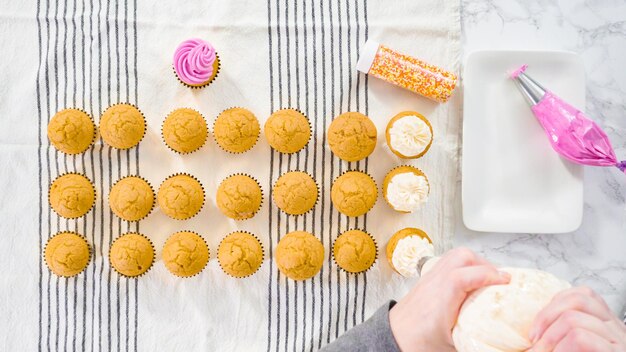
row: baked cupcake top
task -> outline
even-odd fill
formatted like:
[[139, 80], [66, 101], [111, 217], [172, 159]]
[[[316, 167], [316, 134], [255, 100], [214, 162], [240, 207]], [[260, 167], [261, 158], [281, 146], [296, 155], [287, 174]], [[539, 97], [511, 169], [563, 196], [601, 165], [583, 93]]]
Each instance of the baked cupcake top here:
[[87, 113], [78, 109], [69, 108], [59, 111], [52, 117], [48, 125], [47, 134], [52, 145], [61, 152], [68, 154], [78, 154], [83, 152], [88, 149], [95, 139], [95, 124]]
[[94, 187], [87, 177], [74, 173], [68, 173], [60, 176], [51, 183], [49, 191], [49, 203], [53, 210], [61, 216], [65, 218], [77, 218], [86, 214], [93, 206], [95, 202], [95, 191]]
[[328, 131], [328, 143], [333, 153], [343, 160], [348, 161], [357, 161], [365, 158], [371, 154], [375, 149], [377, 138], [377, 131], [375, 126], [371, 120], [365, 115], [358, 112], [346, 112], [336, 117], [330, 125]]
[[383, 184], [383, 195], [388, 204], [395, 210], [402, 212], [410, 212], [418, 210], [428, 199], [430, 188], [426, 175], [420, 170], [411, 166], [401, 166], [391, 170], [385, 177]]
[[199, 149], [206, 142], [208, 134], [208, 130], [206, 121], [200, 113], [192, 109], [186, 108], [180, 108], [171, 112], [166, 118], [163, 123], [162, 130], [162, 136], [166, 144], [173, 150], [183, 154], [190, 153]]
[[202, 86], [211, 82], [216, 75], [219, 67], [219, 60], [215, 49], [212, 44], [201, 39], [195, 38], [183, 41], [176, 49], [173, 58], [173, 64], [174, 70], [180, 81], [189, 86]]
[[164, 245], [162, 255], [164, 264], [169, 271], [173, 274], [180, 277], [190, 277], [196, 275], [204, 269], [209, 260], [209, 250], [207, 245], [203, 238], [194, 232], [184, 231], [173, 233], [167, 240]]
[[363, 231], [359, 230], [350, 230], [341, 234], [335, 241], [333, 245], [333, 254], [336, 264], [347, 272], [356, 273], [364, 272], [372, 266], [376, 259], [377, 255], [377, 249], [376, 244], [370, 235]]
[[242, 153], [251, 149], [257, 142], [260, 132], [260, 125], [255, 115], [247, 109], [236, 107], [225, 110], [219, 114], [214, 124], [214, 134], [216, 141], [225, 151], [233, 153]]
[[136, 107], [130, 104], [121, 103], [111, 106], [104, 111], [100, 119], [100, 134], [105, 143], [112, 147], [119, 149], [128, 149], [137, 145], [142, 139], [145, 133], [146, 125], [143, 115]]
[[308, 232], [302, 231], [295, 231], [287, 234], [280, 240], [276, 248], [275, 259], [278, 267], [281, 273], [294, 280], [305, 280], [314, 276], [320, 271], [323, 264], [324, 256], [324, 247], [320, 240]]
[[169, 177], [160, 185], [157, 196], [157, 200], [160, 208], [166, 215], [174, 219], [183, 220], [193, 217], [200, 211], [204, 203], [204, 191], [202, 186], [198, 180], [191, 176], [186, 174], [177, 174]]
[[331, 190], [331, 199], [333, 204], [338, 211], [348, 216], [357, 217], [366, 213], [372, 208], [376, 201], [378, 194], [377, 187], [374, 181], [368, 174], [358, 171], [349, 171], [337, 178], [333, 184]]
[[73, 232], [62, 232], [49, 239], [46, 245], [44, 253], [45, 260], [48, 267], [55, 275], [66, 277], [70, 277], [78, 274], [86, 268], [90, 259], [90, 250], [87, 241], [79, 235]]
[[393, 153], [402, 158], [418, 158], [424, 155], [429, 149], [432, 143], [433, 137], [432, 127], [429, 121], [422, 115], [413, 111], [404, 111], [393, 117], [388, 123], [386, 131], [386, 139], [389, 147]]
[[408, 277], [414, 277], [418, 276], [417, 266], [420, 260], [424, 257], [430, 257], [434, 256], [434, 248], [430, 239], [423, 230], [415, 228], [405, 228], [393, 234], [388, 243], [386, 249], [386, 255], [389, 262], [394, 270], [403, 276]]
[[249, 233], [243, 232], [233, 232], [224, 238], [219, 245], [218, 254], [218, 260], [220, 265], [224, 272], [231, 276], [238, 278], [246, 277], [255, 273], [262, 264], [264, 255], [262, 246], [258, 239]]
[[260, 186], [256, 180], [249, 176], [237, 174], [229, 177], [222, 181], [217, 190], [216, 200], [217, 205], [224, 215], [236, 220], [243, 220], [253, 217], [260, 208], [262, 201], [262, 191]]
[[311, 135], [311, 131], [309, 122], [305, 115], [294, 109], [281, 109], [272, 114], [265, 123], [264, 132], [270, 146], [280, 153], [293, 153], [297, 152], [303, 148], [308, 144]]
[[273, 191], [273, 199], [278, 208], [291, 215], [302, 215], [314, 207], [317, 201], [318, 193], [318, 188], [313, 178], [305, 172], [297, 171], [288, 172], [279, 177], [274, 186]]
[[154, 202], [154, 192], [149, 183], [140, 177], [136, 176], [128, 176], [117, 181], [111, 189], [109, 195], [109, 204], [113, 212], [122, 219], [128, 221], [137, 221], [147, 216], [153, 208]]
[[142, 275], [150, 269], [154, 260], [154, 248], [151, 242], [143, 235], [136, 233], [127, 233], [117, 238], [113, 243], [109, 252], [109, 257], [112, 267], [120, 274], [127, 277], [136, 277]]

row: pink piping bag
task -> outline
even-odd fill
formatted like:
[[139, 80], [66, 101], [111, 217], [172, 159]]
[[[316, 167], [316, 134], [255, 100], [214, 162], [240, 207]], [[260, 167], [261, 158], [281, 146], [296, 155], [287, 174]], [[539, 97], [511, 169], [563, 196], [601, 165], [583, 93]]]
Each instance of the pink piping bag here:
[[562, 156], [571, 161], [582, 165], [605, 166], [615, 166], [626, 174], [626, 161], [618, 161], [607, 135], [595, 122], [587, 117], [583, 113], [567, 103], [550, 91], [546, 89], [525, 73], [527, 65], [524, 65], [511, 73], [511, 77], [516, 83], [519, 89], [530, 105], [532, 111], [544, 129], [554, 150]]

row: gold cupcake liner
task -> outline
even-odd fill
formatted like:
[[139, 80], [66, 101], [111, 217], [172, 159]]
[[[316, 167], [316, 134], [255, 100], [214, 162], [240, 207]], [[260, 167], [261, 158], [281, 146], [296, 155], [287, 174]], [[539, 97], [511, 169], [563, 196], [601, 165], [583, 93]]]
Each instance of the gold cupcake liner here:
[[280, 108], [282, 109], [275, 110], [270, 116], [275, 113], [282, 110], [292, 110], [297, 112], [303, 115], [306, 119], [309, 126], [309, 137], [306, 144], [300, 149], [294, 152], [289, 153], [281, 152], [275, 149], [270, 145], [271, 149], [275, 151], [282, 154], [287, 155], [291, 155], [296, 154], [307, 148], [311, 141], [312, 136], [313, 134], [313, 130], [312, 125], [308, 116], [303, 112], [299, 109], [295, 108]]
[[[405, 159], [418, 159], [424, 156], [430, 149], [434, 140], [434, 131], [432, 126], [430, 122], [426, 117], [419, 113], [415, 111], [402, 111], [391, 118], [386, 127], [385, 132], [385, 139], [388, 147], [392, 153], [400, 158]], [[430, 130], [431, 134], [431, 139], [428, 145], [424, 149], [421, 153], [415, 156], [407, 156], [403, 155], [392, 147], [390, 141], [390, 136], [389, 131], [392, 125], [398, 120], [407, 116], [416, 116], [426, 123]]]
[[[81, 173], [77, 172], [67, 172], [57, 176], [50, 184], [48, 188], [48, 204], [55, 213], [62, 218], [67, 219], [77, 219], [81, 218], [89, 213], [95, 206], [97, 198], [97, 194], [96, 189], [94, 182], [85, 175]], [[56, 211], [50, 202], [50, 190], [53, 183], [62, 177], [71, 174], [81, 176], [87, 179], [91, 185], [94, 191], [94, 198], [91, 207], [83, 214], [79, 216], [73, 217], [67, 217], [63, 216]]]
[[[432, 244], [432, 240], [428, 234], [423, 230], [419, 228], [413, 227], [404, 227], [399, 230], [395, 231], [388, 241], [385, 249], [385, 253], [388, 262], [393, 271], [401, 275], [396, 269], [392, 261], [392, 257], [398, 242], [402, 239], [411, 236], [418, 236], [426, 239]], [[416, 229], [424, 233], [424, 236], [418, 233], [408, 234], [403, 236], [395, 242], [393, 248], [388, 248], [395, 236], [401, 231], [406, 229]]]
[[131, 103], [125, 102], [118, 102], [107, 107], [100, 115], [102, 116], [103, 112], [114, 106], [121, 105], [128, 105], [132, 106], [138, 110], [144, 122], [144, 130], [142, 135], [138, 142], [134, 145], [130, 147], [126, 148], [117, 148], [110, 145], [103, 140], [103, 142], [111, 148], [119, 150], [128, 150], [138, 146], [144, 138], [146, 134], [146, 132], [148, 128], [147, 121], [143, 112], [137, 105]]
[[[350, 228], [340, 233], [335, 239], [331, 247], [331, 254], [334, 262], [340, 270], [350, 275], [357, 275], [369, 271], [376, 263], [378, 259], [378, 255], [379, 249], [378, 245], [375, 239], [369, 232], [359, 228]], [[373, 240], [375, 247], [375, 256], [374, 260], [370, 266], [366, 270], [358, 272], [351, 272], [346, 270], [340, 266], [336, 259], [334, 252], [335, 243], [340, 236], [349, 231], [354, 231], [352, 230], [357, 230], [365, 233]]]
[[[154, 245], [152, 241], [145, 235], [141, 233], [130, 231], [132, 232], [127, 232], [123, 233], [116, 238], [109, 246], [108, 257], [109, 266], [116, 272], [121, 276], [127, 278], [132, 279], [136, 279], [141, 277], [148, 273], [153, 266], [156, 259], [156, 250]], [[120, 238], [129, 234], [136, 234], [141, 236], [148, 240], [152, 248], [153, 252], [153, 259], [149, 266], [143, 273], [136, 276], [129, 276], [124, 274], [120, 272], [112, 265], [111, 260], [111, 250], [115, 242]]]
[[[253, 275], [258, 272], [263, 264], [265, 257], [265, 249], [262, 243], [258, 237], [250, 232], [243, 230], [238, 231], [233, 231], [227, 234], [220, 242], [218, 246], [217, 255], [216, 254], [218, 261], [219, 265], [222, 272], [231, 277], [235, 279], [244, 279]], [[252, 236], [257, 240], [261, 247], [262, 254], [261, 263], [256, 269], [255, 271], [248, 275], [240, 277], [236, 277], [230, 274], [225, 271], [219, 258], [219, 250], [221, 247], [222, 243], [226, 238], [235, 233], [244, 233], [248, 234]]]
[[[258, 143], [262, 130], [260, 123], [258, 119], [254, 113], [253, 114], [257, 120], [257, 123], [259, 123], [259, 133], [258, 133], [255, 141], [250, 148], [244, 151], [240, 152], [235, 152], [227, 150], [217, 141], [217, 137], [214, 137], [219, 148], [228, 153], [233, 154], [242, 154], [247, 152], [253, 149], [256, 144]], [[223, 110], [222, 110], [215, 119], [212, 126], [213, 132], [215, 135], [215, 124], [217, 120], [217, 117], [218, 117], [223, 113], [228, 110], [236, 108], [244, 109], [249, 111], [252, 113], [249, 109], [241, 107], [242, 106], [232, 106], [228, 108]]]
[[222, 180], [218, 186], [218, 190], [220, 185], [225, 181], [235, 176], [245, 176], [250, 178], [255, 181], [261, 191], [261, 202], [257, 210], [249, 217], [242, 219], [238, 219], [232, 218], [224, 214], [226, 216], [231, 219], [238, 221], [241, 221], [251, 219], [255, 217], [256, 215], [261, 209], [263, 205], [265, 197], [262, 186], [256, 178], [246, 173], [235, 173], [228, 176]]
[[[198, 233], [194, 231], [188, 230], [180, 230], [173, 233], [166, 239], [165, 243], [168, 241], [170, 237], [177, 233], [182, 232], [187, 232], [192, 233], [196, 235], [201, 238], [204, 243], [205, 243], [208, 253], [207, 263], [195, 274], [188, 276], [181, 276], [174, 273], [170, 271], [168, 267], [164, 264], [165, 267], [169, 273], [176, 277], [184, 279], [188, 279], [197, 276], [204, 271], [208, 264], [211, 258], [211, 253], [210, 248], [203, 236], [202, 236]], [[164, 243], [163, 249], [165, 247]], [[161, 256], [162, 258], [162, 253]]]
[[430, 183], [426, 174], [420, 169], [414, 166], [410, 165], [400, 165], [393, 168], [386, 173], [384, 178], [383, 181], [382, 193], [386, 203], [395, 211], [405, 214], [408, 214], [412, 212], [410, 212], [398, 210], [390, 203], [387, 197], [385, 183], [386, 178], [390, 175], [393, 171], [403, 167], [407, 167], [418, 170], [421, 176], [425, 178], [427, 183], [429, 187], [429, 196], [430, 194], [430, 187], [431, 189]]
[[[55, 275], [60, 277], [69, 278], [77, 276], [85, 271], [89, 265], [93, 257], [94, 253], [91, 246], [87, 240], [86, 237], [79, 233], [74, 231], [60, 231], [56, 233], [51, 237], [49, 237], [44, 247], [42, 255], [43, 257], [43, 261], [50, 272]], [[89, 258], [84, 268], [79, 272], [73, 275], [68, 276], [64, 275], [59, 275], [53, 272], [48, 265], [45, 255], [47, 247], [51, 239], [63, 233], [69, 233], [74, 234], [81, 238], [87, 245], [89, 253]]]
[[98, 128], [92, 115], [87, 112], [83, 109], [75, 107], [66, 107], [61, 110], [57, 111], [57, 113], [64, 110], [72, 109], [80, 111], [84, 113], [89, 117], [94, 129], [93, 137], [91, 142], [87, 147], [86, 149], [80, 152], [76, 153], [67, 153], [55, 147], [54, 144], [50, 143], [56, 150], [64, 154], [69, 155], [78, 155], [86, 152], [91, 147], [94, 145], [98, 135]]
[[174, 66], [175, 65], [172, 65], [172, 69], [174, 74], [177, 79], [183, 86], [188, 87], [194, 89], [198, 89], [203, 88], [211, 84], [219, 75], [221, 67], [221, 61], [217, 52], [216, 50], [217, 69], [215, 75], [208, 81], [200, 85], [191, 85], [186, 83], [182, 81], [178, 75]]
[[199, 183], [201, 187], [203, 194], [203, 201], [201, 206], [198, 211], [194, 214], [186, 218], [182, 219], [175, 219], [166, 214], [165, 215], [169, 218], [173, 219], [174, 220], [187, 220], [192, 218], [199, 214], [202, 210], [206, 202], [206, 191], [200, 180], [194, 176], [188, 173], [184, 172], [179, 172], [181, 173], [176, 173], [172, 174], [164, 179], [159, 186], [159, 188], [156, 194], [156, 200], [158, 203], [158, 193], [165, 182], [169, 179], [176, 176], [182, 176], [182, 175], [190, 177]]
[[[362, 173], [366, 175], [371, 179], [374, 184], [376, 188], [376, 199], [364, 214], [358, 216], [362, 216], [368, 213], [375, 205], [378, 200], [379, 197], [378, 192], [379, 194], [379, 189], [378, 184], [377, 184], [375, 179], [367, 172], [359, 170], [351, 169], [347, 170], [346, 170], [336, 177], [333, 181], [331, 185], [331, 195], [332, 193], [332, 186], [334, 186], [337, 180], [342, 176], [349, 172], [358, 172]], [[346, 216], [353, 217], [346, 214], [341, 213], [334, 204], [333, 205], [337, 211]], [[332, 202], [332, 194], [331, 196], [331, 204]]]
[[185, 155], [193, 153], [197, 151], [203, 147], [207, 142], [210, 136], [210, 132], [208, 123], [205, 117], [200, 112], [195, 109], [184, 107], [183, 108], [187, 109], [192, 110], [200, 115], [205, 122], [205, 123], [207, 127], [207, 136], [204, 142], [200, 146], [193, 150], [188, 152], [181, 152], [174, 149], [165, 141], [165, 138], [163, 129], [165, 121], [170, 114], [177, 110], [182, 108], [177, 108], [171, 111], [166, 116], [161, 125], [161, 134], [162, 140], [168, 149], [169, 149], [173, 152], [180, 155]]
[[[292, 214], [288, 213], [276, 205], [277, 208], [282, 212], [287, 215], [297, 217], [306, 215], [313, 211], [316, 207], [317, 206], [321, 196], [320, 189], [320, 188], [317, 182], [313, 176], [307, 172], [297, 169], [295, 170], [291, 170], [279, 175], [278, 179], [274, 182], [272, 190], [273, 189], [274, 189], [279, 178], [286, 174], [290, 172], [301, 172], [305, 173], [310, 176], [313, 180], [315, 184], [317, 193], [316, 201], [314, 205], [308, 210], [305, 212], [301, 214]], [[272, 199], [273, 202], [276, 203], [275, 200]], [[274, 192], [271, 193], [274, 194]]]
[[124, 179], [131, 177], [139, 178], [147, 183], [152, 191], [153, 195], [153, 201], [151, 209], [141, 218], [137, 220], [131, 220], [125, 219], [119, 216], [114, 212], [112, 213], [120, 219], [124, 221], [131, 222], [138, 222], [143, 220], [151, 214], [154, 209], [157, 202], [156, 196], [157, 194], [154, 189], [154, 188], [150, 182], [144, 178], [138, 175], [127, 175], [117, 180], [113, 185], [109, 191], [109, 195], [107, 196], [109, 205], [109, 208], [112, 210], [110, 203], [110, 193], [112, 188], [118, 183]]

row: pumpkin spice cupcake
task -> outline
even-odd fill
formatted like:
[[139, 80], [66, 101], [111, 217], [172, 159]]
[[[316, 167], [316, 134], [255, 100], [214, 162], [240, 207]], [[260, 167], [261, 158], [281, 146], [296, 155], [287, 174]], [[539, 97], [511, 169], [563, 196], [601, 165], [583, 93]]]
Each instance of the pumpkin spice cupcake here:
[[300, 215], [304, 214], [313, 208], [317, 202], [318, 196], [318, 188], [315, 181], [311, 176], [304, 172], [298, 171], [292, 171], [281, 175], [276, 182], [273, 189], [273, 199], [278, 208], [291, 215]]
[[231, 233], [220, 242], [218, 250], [218, 259], [220, 266], [225, 273], [236, 278], [241, 278], [249, 276], [255, 273], [259, 268], [263, 262], [264, 254], [262, 246], [260, 242], [256, 237], [249, 233], [240, 231]]
[[367, 213], [374, 205], [377, 199], [378, 193], [377, 187], [373, 179], [368, 174], [358, 171], [348, 171], [337, 178], [334, 182], [331, 189], [331, 200], [336, 209], [343, 214], [348, 216], [357, 217]]
[[218, 76], [220, 65], [220, 61], [216, 51], [212, 44], [201, 39], [196, 38], [183, 41], [176, 49], [173, 58], [173, 64], [174, 72], [181, 83], [186, 86], [193, 88], [200, 88], [209, 85]]
[[126, 277], [136, 277], [144, 274], [150, 269], [153, 263], [155, 250], [150, 240], [142, 234], [134, 233], [126, 233], [115, 240], [112, 244], [109, 253], [109, 259], [112, 267], [120, 274]]
[[59, 276], [66, 277], [71, 277], [80, 273], [86, 268], [90, 260], [91, 255], [90, 248], [85, 238], [73, 232], [60, 232], [48, 240], [44, 250], [44, 255], [46, 263], [51, 272]]
[[207, 140], [208, 132], [207, 124], [203, 116], [195, 110], [187, 108], [180, 108], [171, 112], [165, 119], [162, 126], [162, 137], [166, 145], [172, 150], [181, 154], [185, 154], [193, 152], [201, 148]]
[[365, 115], [358, 112], [346, 112], [336, 117], [330, 125], [327, 133], [329, 146], [333, 153], [341, 159], [349, 162], [363, 159], [370, 155], [375, 149], [377, 138], [377, 131], [375, 126], [371, 120]]
[[242, 220], [251, 218], [257, 213], [261, 206], [263, 196], [261, 187], [255, 179], [247, 175], [239, 174], [235, 174], [223, 180], [220, 184], [217, 190], [216, 201], [218, 207], [225, 216], [237, 220]]
[[430, 186], [426, 175], [420, 170], [411, 166], [400, 166], [391, 170], [385, 177], [383, 183], [383, 195], [388, 204], [395, 210], [400, 212], [409, 213], [418, 210], [427, 201], [430, 190]]
[[393, 117], [389, 122], [386, 129], [386, 138], [387, 144], [392, 152], [401, 158], [410, 159], [414, 159], [422, 157], [429, 149], [432, 144], [433, 138], [433, 130], [429, 121], [422, 115], [413, 111], [404, 111]]
[[67, 154], [78, 154], [84, 152], [93, 144], [96, 134], [96, 127], [91, 117], [85, 112], [79, 109], [69, 108], [57, 112], [51, 119], [48, 125], [47, 132], [48, 138], [53, 146], [58, 150]]
[[434, 256], [434, 248], [431, 239], [423, 230], [415, 228], [405, 228], [393, 234], [388, 243], [386, 249], [386, 254], [388, 262], [395, 271], [405, 277], [415, 277], [419, 275], [417, 270], [420, 259]]
[[128, 149], [138, 145], [143, 138], [146, 130], [146, 124], [144, 116], [138, 108], [133, 105], [125, 103], [119, 103], [111, 106], [104, 111], [100, 119], [100, 123], [99, 127], [101, 136], [105, 143], [114, 148], [119, 149]]
[[157, 199], [160, 209], [168, 216], [173, 219], [182, 220], [188, 219], [194, 216], [200, 211], [204, 204], [204, 190], [200, 182], [192, 176], [187, 174], [174, 174], [166, 179], [161, 185], [158, 190]]
[[267, 120], [264, 127], [264, 132], [270, 146], [278, 152], [289, 154], [297, 152], [304, 148], [308, 144], [311, 134], [311, 129], [309, 121], [305, 115], [299, 111], [294, 109], [282, 109], [274, 112]]
[[109, 204], [112, 211], [120, 218], [127, 221], [138, 221], [146, 217], [152, 211], [154, 204], [154, 191], [148, 182], [139, 176], [127, 176], [117, 181], [110, 190], [109, 197]]
[[321, 269], [324, 259], [324, 248], [322, 242], [313, 235], [304, 231], [295, 231], [287, 234], [280, 240], [276, 248], [275, 257], [278, 269], [286, 276], [294, 280], [306, 280], [316, 275]]
[[333, 257], [337, 265], [344, 270], [351, 273], [360, 273], [369, 269], [373, 264], [377, 257], [377, 247], [373, 238], [367, 233], [361, 230], [348, 230], [340, 235], [335, 241], [333, 245]]
[[255, 115], [247, 109], [237, 107], [233, 107], [223, 111], [219, 114], [214, 123], [213, 129], [216, 142], [223, 150], [232, 153], [242, 153], [251, 149], [257, 142], [260, 132], [260, 125]]
[[173, 234], [167, 239], [164, 245], [162, 255], [163, 261], [167, 269], [174, 275], [185, 278], [193, 276], [201, 272], [206, 266], [209, 260], [209, 250], [205, 241], [201, 236], [194, 232], [186, 231], [181, 231]]
[[70, 219], [81, 217], [91, 210], [95, 202], [96, 195], [94, 186], [88, 178], [80, 174], [74, 173], [69, 173], [60, 176], [51, 183], [49, 190], [49, 203], [53, 210], [62, 217]]

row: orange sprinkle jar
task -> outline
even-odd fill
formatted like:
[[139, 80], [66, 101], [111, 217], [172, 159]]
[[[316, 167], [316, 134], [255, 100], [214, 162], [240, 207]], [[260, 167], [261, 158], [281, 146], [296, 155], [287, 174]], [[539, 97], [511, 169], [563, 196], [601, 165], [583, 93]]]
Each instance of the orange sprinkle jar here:
[[365, 44], [363, 48], [357, 64], [357, 70], [370, 75], [374, 76], [438, 102], [446, 102], [452, 94], [457, 82], [457, 76], [453, 73], [419, 59], [396, 51], [369, 39]]

